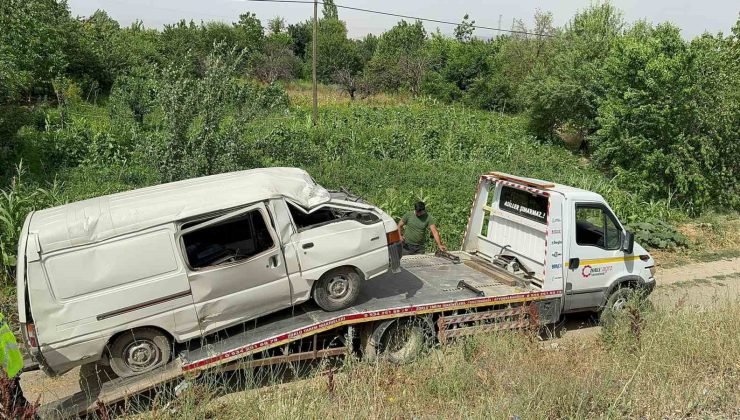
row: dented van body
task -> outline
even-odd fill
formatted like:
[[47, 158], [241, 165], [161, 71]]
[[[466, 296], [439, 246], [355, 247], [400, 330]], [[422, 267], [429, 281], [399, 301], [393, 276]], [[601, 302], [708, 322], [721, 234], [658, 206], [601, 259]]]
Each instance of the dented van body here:
[[115, 360], [111, 365], [119, 376], [130, 376], [150, 370], [169, 361], [169, 347], [305, 302], [313, 297], [322, 308], [332, 311], [352, 305], [357, 296], [358, 280], [369, 279], [399, 267], [400, 241], [395, 220], [378, 208], [322, 188], [303, 170], [292, 168], [270, 168], [236, 172], [176, 182], [82, 201], [31, 213], [24, 222], [18, 253], [18, 303], [20, 320], [28, 349], [48, 374], [60, 374], [76, 366], [101, 360]]

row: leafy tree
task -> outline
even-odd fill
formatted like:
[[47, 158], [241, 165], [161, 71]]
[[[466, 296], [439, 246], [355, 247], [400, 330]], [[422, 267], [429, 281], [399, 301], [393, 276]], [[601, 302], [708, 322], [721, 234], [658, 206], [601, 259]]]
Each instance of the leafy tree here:
[[456, 40], [460, 42], [469, 42], [473, 37], [475, 21], [473, 20], [469, 20], [469, 15], [465, 14], [462, 21], [459, 25], [455, 27], [454, 34]]
[[698, 212], [708, 205], [737, 205], [737, 175], [732, 173], [738, 162], [737, 155], [723, 156], [727, 152], [736, 152], [738, 106], [733, 104], [738, 95], [722, 85], [726, 82], [731, 86], [733, 69], [723, 75], [725, 66], [720, 62], [724, 45], [723, 39], [706, 36], [690, 44], [683, 40], [678, 29], [668, 23], [652, 27], [645, 23], [639, 23], [627, 32], [606, 61], [605, 72], [606, 95], [599, 105], [597, 120], [600, 126], [593, 137], [593, 158], [650, 197], [668, 197], [685, 205], [691, 211]]
[[[354, 75], [360, 68], [361, 63], [359, 54], [354, 43], [347, 38], [347, 31], [345, 23], [337, 19], [321, 19], [319, 22], [317, 52], [317, 78], [321, 81], [327, 83], [331, 83], [334, 79], [337, 72], [343, 69], [347, 69]], [[307, 61], [310, 62], [312, 58], [312, 44], [308, 46]]]
[[621, 14], [609, 3], [592, 7], [575, 16], [562, 33], [553, 40], [552, 47], [555, 51], [550, 59], [532, 69], [524, 84], [519, 90], [531, 116], [530, 125], [534, 133], [543, 138], [551, 138], [557, 133], [574, 133], [576, 137], [582, 139], [597, 129], [596, 116], [600, 98], [604, 95], [603, 69], [606, 61], [620, 37], [624, 24]]
[[370, 81], [376, 88], [394, 91], [405, 87], [414, 93], [418, 93], [425, 74], [429, 65], [429, 58], [425, 52], [426, 32], [420, 20], [410, 25], [407, 21], [400, 21], [398, 24], [380, 36], [373, 56], [367, 66]]
[[74, 36], [78, 29], [77, 23], [71, 18], [66, 1], [40, 0], [31, 1], [17, 0], [3, 0], [0, 4], [0, 74], [0, 80], [7, 81], [0, 86], [0, 100], [11, 102], [24, 98], [29, 99], [33, 94], [44, 95], [52, 93], [51, 80], [65, 72], [69, 64], [69, 54], [75, 50], [76, 44]]
[[332, 20], [330, 19], [339, 20], [337, 6], [335, 5], [334, 0], [324, 0], [323, 3], [322, 15], [324, 20]]
[[265, 38], [263, 49], [253, 55], [250, 66], [252, 74], [259, 80], [266, 83], [272, 83], [278, 80], [289, 80], [295, 77], [299, 71], [300, 65], [300, 61], [295, 57], [291, 48], [291, 40], [289, 34], [282, 32], [272, 33]]
[[299, 23], [287, 25], [287, 31], [291, 39], [291, 47], [295, 56], [303, 60], [307, 58], [307, 49], [311, 41], [312, 35], [311, 21], [305, 21]]

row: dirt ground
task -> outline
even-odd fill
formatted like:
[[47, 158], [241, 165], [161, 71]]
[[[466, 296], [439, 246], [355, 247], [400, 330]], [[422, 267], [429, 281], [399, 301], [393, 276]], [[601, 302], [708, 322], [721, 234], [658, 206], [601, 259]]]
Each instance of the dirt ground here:
[[[657, 274], [658, 286], [650, 298], [657, 308], [693, 307], [700, 311], [709, 310], [719, 302], [740, 303], [740, 257], [712, 262], [699, 263], [668, 269], [659, 269]], [[39, 371], [22, 374], [22, 386], [29, 401], [38, 401], [42, 404], [71, 395], [80, 391], [81, 385], [88, 382], [83, 373], [77, 368], [58, 378], [49, 378]], [[594, 335], [600, 330], [590, 315], [572, 316], [566, 323], [567, 332], [563, 338], [554, 342], [567, 342]]]

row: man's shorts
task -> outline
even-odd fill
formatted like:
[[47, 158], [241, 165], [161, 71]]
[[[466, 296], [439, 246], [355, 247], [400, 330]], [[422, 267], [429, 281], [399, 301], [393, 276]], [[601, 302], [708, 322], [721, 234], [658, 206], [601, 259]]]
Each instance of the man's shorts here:
[[425, 246], [416, 244], [408, 243], [404, 241], [402, 245], [402, 255], [411, 255], [422, 254], [424, 251], [424, 247]]

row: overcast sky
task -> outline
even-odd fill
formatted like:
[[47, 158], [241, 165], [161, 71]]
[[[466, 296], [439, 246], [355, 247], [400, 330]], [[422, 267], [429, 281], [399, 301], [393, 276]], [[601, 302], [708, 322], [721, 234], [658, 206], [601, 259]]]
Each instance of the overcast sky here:
[[[138, 19], [142, 20], [146, 26], [160, 28], [165, 24], [174, 22], [182, 18], [200, 20], [236, 21], [239, 14], [249, 11], [256, 13], [265, 25], [268, 20], [276, 16], [282, 16], [289, 23], [305, 20], [312, 15], [311, 4], [263, 3], [240, 0], [68, 0], [73, 15], [88, 16], [98, 9], [104, 9], [124, 26]], [[459, 21], [467, 13], [481, 26], [499, 27], [499, 18], [503, 28], [511, 27], [512, 19], [523, 19], [530, 25], [536, 8], [553, 12], [555, 24], [559, 26], [566, 23], [577, 11], [587, 8], [593, 1], [587, 0], [512, 0], [508, 1], [472, 0], [336, 0], [337, 4], [364, 8], [440, 20]], [[684, 38], [690, 38], [707, 31], [728, 33], [737, 19], [740, 8], [738, 0], [613, 0], [612, 4], [623, 11], [628, 22], [643, 19], [656, 23], [669, 21], [681, 28]], [[339, 9], [340, 18], [347, 22], [350, 37], [358, 38], [368, 33], [378, 34], [393, 26], [400, 19], [393, 17]], [[451, 34], [454, 27], [430, 23], [426, 23], [427, 30], [434, 31], [438, 27], [444, 34]], [[486, 37], [494, 35], [492, 31], [478, 30], [475, 35]]]

